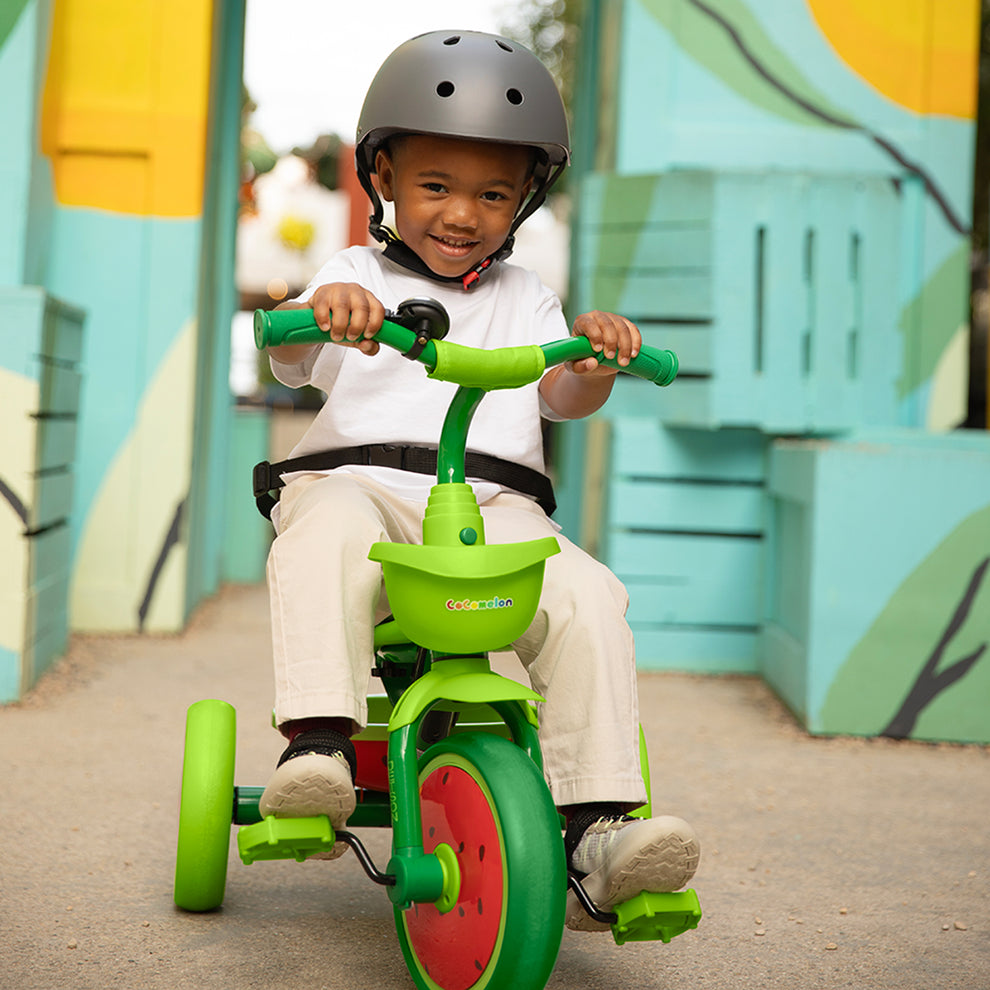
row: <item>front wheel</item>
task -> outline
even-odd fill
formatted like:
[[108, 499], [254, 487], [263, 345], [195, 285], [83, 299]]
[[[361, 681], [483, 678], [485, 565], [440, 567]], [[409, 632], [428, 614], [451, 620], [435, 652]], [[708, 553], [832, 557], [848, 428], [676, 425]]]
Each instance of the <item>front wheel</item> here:
[[174, 900], [179, 907], [192, 911], [207, 911], [219, 907], [224, 897], [229, 845], [233, 814], [236, 717], [232, 706], [220, 700], [203, 700], [190, 706], [187, 715], [174, 889]]
[[443, 915], [433, 904], [415, 904], [408, 910], [395, 909], [399, 940], [412, 978], [419, 990], [479, 990], [511, 987], [515, 990], [543, 990], [554, 966], [562, 938], [567, 888], [565, 857], [558, 815], [541, 773], [527, 755], [504, 738], [482, 733], [468, 733], [443, 739], [424, 753], [420, 765], [420, 793], [425, 850], [430, 853], [441, 842], [455, 850], [461, 874], [460, 892], [454, 908]]

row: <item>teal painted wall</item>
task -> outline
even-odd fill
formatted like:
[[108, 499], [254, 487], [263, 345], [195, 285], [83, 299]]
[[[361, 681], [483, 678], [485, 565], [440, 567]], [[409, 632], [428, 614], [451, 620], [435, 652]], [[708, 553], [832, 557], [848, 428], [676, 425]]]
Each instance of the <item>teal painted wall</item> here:
[[[26, 0], [0, 9], [0, 122], [6, 145], [0, 160], [0, 283], [74, 306], [85, 318], [79, 400], [65, 566], [71, 572], [69, 606], [73, 629], [177, 630], [197, 603], [216, 588], [221, 576], [230, 399], [226, 384], [230, 318], [234, 309], [233, 260], [244, 4], [154, 1], [149, 4], [112, 3], [95, 16], [93, 0]], [[31, 445], [21, 408], [32, 402], [30, 378], [0, 355], [0, 375], [18, 384], [0, 396], [5, 424], [0, 436], [0, 455]], [[15, 320], [18, 293], [0, 296], [0, 317]], [[19, 494], [0, 507], [13, 520]], [[2, 668], [0, 679], [19, 680]]]
[[[622, 176], [657, 175], [683, 170], [871, 178], [890, 182], [898, 195], [901, 251], [892, 300], [902, 347], [897, 374], [898, 423], [909, 426], [944, 427], [959, 421], [960, 400], [953, 392], [965, 375], [965, 337], [968, 330], [968, 251], [975, 130], [972, 108], [964, 105], [957, 116], [926, 112], [891, 97], [844, 59], [841, 39], [830, 38], [820, 24], [822, 9], [838, 6], [828, 0], [805, 3], [781, 0], [603, 0], [592, 7], [601, 27], [596, 48], [586, 56], [597, 68], [589, 77], [599, 99], [579, 94], [578, 125], [597, 131], [597, 150], [578, 163], [580, 169]], [[929, 84], [933, 101], [941, 92], [975, 86], [977, 3], [925, 6], [946, 47], [958, 46], [958, 82], [937, 76]], [[926, 49], [917, 49], [917, 75], [924, 76]], [[722, 219], [728, 230], [745, 217], [745, 208], [737, 218], [730, 213]], [[883, 0], [860, 5], [881, 10]], [[582, 198], [598, 194], [582, 185]]]
[[[639, 663], [646, 668], [761, 671], [813, 732], [885, 732], [915, 683], [971, 583], [973, 592], [961, 637], [927, 673], [941, 683], [969, 656], [964, 677], [923, 712], [907, 733], [927, 738], [988, 739], [990, 728], [973, 706], [987, 702], [980, 634], [985, 608], [986, 442], [937, 433], [965, 419], [968, 370], [969, 247], [979, 3], [923, 0], [904, 6], [878, 0], [597, 0], [591, 3], [578, 78], [571, 309], [614, 309], [636, 320], [648, 342], [678, 351], [682, 374], [666, 391], [621, 378], [597, 423], [569, 425], [560, 444], [566, 526], [584, 536], [630, 587]], [[799, 497], [780, 480], [802, 472], [809, 489]], [[756, 443], [748, 473], [735, 475], [740, 451]], [[895, 629], [910, 616], [912, 644]], [[899, 431], [876, 446], [876, 427]]]
[[986, 578], [990, 549], [990, 436], [979, 432], [936, 436], [905, 432], [863, 432], [842, 440], [779, 440], [772, 447], [769, 470], [771, 587], [766, 601], [761, 670], [812, 731], [823, 733], [912, 735], [919, 738], [988, 742], [990, 735], [990, 582]]

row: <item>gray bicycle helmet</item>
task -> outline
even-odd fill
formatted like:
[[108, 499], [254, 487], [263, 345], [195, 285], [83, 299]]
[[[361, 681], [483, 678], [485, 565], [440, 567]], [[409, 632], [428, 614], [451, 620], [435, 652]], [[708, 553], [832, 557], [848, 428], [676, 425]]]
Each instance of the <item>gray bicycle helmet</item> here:
[[[386, 244], [386, 254], [403, 265], [435, 279], [462, 282], [468, 289], [492, 263], [511, 254], [515, 230], [539, 207], [569, 161], [569, 135], [564, 105], [551, 74], [535, 55], [519, 43], [487, 33], [466, 31], [435, 31], [415, 37], [399, 46], [382, 64], [367, 93], [358, 123], [355, 158], [358, 176], [375, 209], [368, 224], [372, 236]], [[538, 150], [532, 193], [517, 213], [505, 244], [473, 271], [455, 279], [436, 275], [382, 223], [383, 205], [371, 181], [377, 153], [391, 136], [402, 133], [417, 133], [528, 146]]]

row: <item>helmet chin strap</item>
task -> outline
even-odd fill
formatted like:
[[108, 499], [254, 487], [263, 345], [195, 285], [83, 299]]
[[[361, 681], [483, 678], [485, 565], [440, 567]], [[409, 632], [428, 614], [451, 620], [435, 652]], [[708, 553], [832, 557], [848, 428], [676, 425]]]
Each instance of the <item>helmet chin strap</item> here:
[[550, 189], [566, 168], [566, 162], [557, 166], [538, 190], [530, 198], [514, 219], [508, 235], [501, 247], [467, 272], [458, 276], [444, 276], [435, 272], [389, 228], [382, 223], [384, 216], [383, 204], [368, 174], [359, 169], [359, 179], [373, 206], [373, 213], [369, 218], [369, 231], [374, 239], [386, 245], [383, 253], [385, 257], [408, 270], [437, 282], [448, 284], [460, 283], [466, 291], [476, 286], [484, 274], [498, 262], [510, 256], [514, 248], [516, 230], [545, 202]]

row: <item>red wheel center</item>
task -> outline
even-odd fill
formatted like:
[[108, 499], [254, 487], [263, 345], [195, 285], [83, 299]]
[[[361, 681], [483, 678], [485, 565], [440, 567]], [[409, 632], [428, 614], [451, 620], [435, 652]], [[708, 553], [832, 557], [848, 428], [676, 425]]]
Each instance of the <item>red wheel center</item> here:
[[457, 767], [441, 766], [432, 772], [421, 786], [421, 801], [425, 850], [431, 853], [439, 843], [447, 843], [456, 852], [461, 874], [461, 885], [457, 903], [449, 913], [441, 914], [433, 904], [418, 904], [405, 914], [410, 944], [431, 980], [444, 990], [467, 990], [475, 984], [487, 966], [494, 952], [502, 922], [504, 881], [501, 849], [496, 822], [486, 795], [469, 773]]

